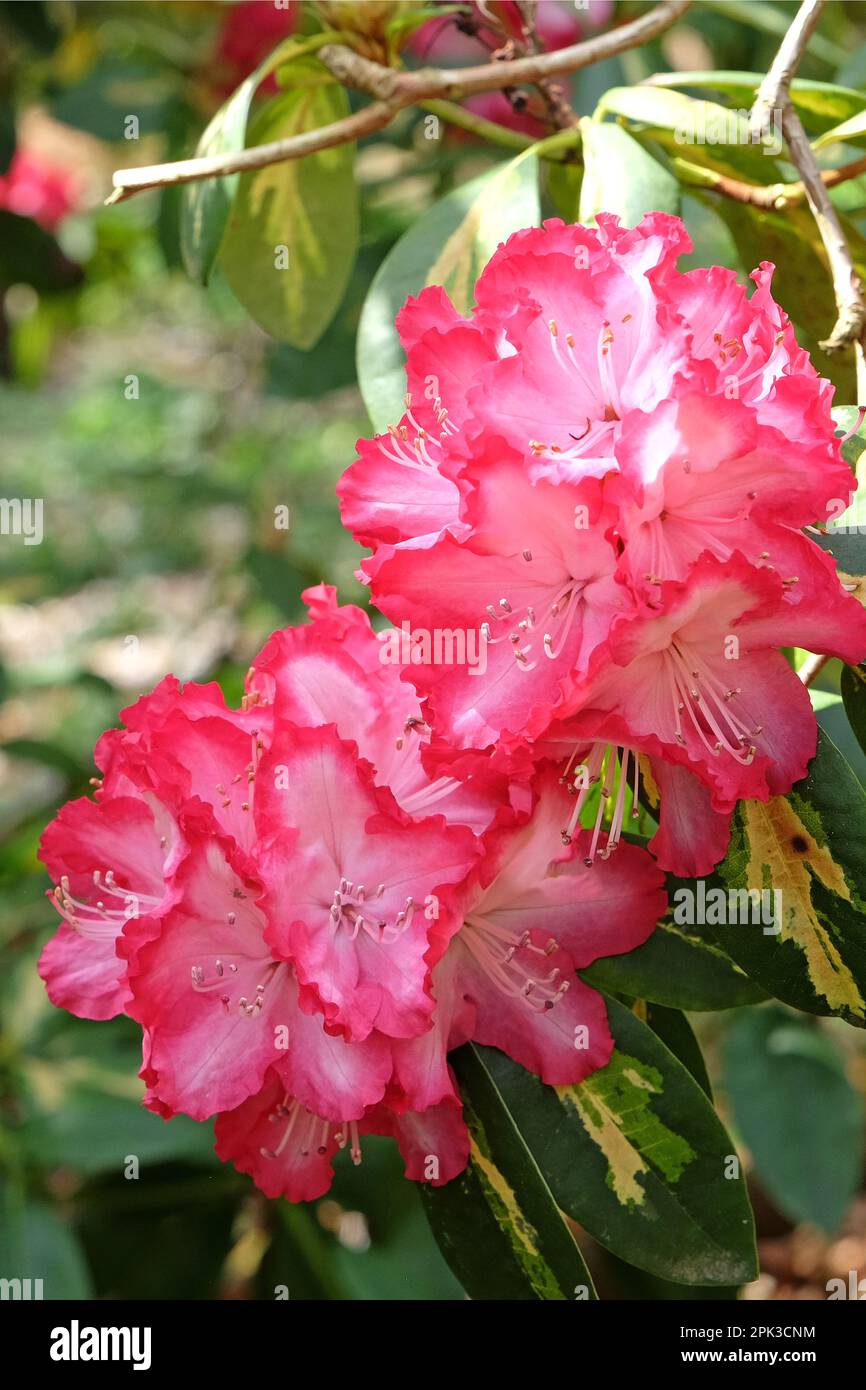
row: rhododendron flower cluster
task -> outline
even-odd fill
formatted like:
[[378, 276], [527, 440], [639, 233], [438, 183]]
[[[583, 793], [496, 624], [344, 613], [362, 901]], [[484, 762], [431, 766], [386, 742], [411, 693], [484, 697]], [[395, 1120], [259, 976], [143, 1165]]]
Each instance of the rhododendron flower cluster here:
[[[326, 1191], [339, 1147], [359, 1162], [365, 1133], [393, 1136], [412, 1179], [444, 1184], [464, 1168], [470, 1144], [448, 1053], [471, 1040], [498, 1048], [550, 1085], [574, 1085], [608, 1061], [613, 1047], [603, 1000], [576, 973], [597, 958], [629, 951], [647, 939], [666, 906], [661, 869], [703, 874], [722, 858], [735, 802], [782, 793], [804, 774], [817, 742], [810, 698], [780, 648], [792, 644], [858, 661], [866, 654], [866, 616], [806, 530], [851, 488], [829, 413], [831, 387], [816, 374], [770, 291], [771, 266], [761, 266], [751, 298], [727, 270], [676, 271], [688, 241], [679, 220], [653, 213], [632, 231], [601, 215], [597, 231], [550, 221], [501, 245], [477, 283], [475, 312], [464, 317], [435, 286], [409, 301], [397, 321], [407, 356], [406, 413], [384, 434], [364, 442], [339, 486], [346, 524], [371, 552], [361, 568], [378, 608], [413, 635], [469, 633], [486, 648], [484, 663], [436, 660], [436, 642], [407, 652], [324, 585], [307, 591], [308, 622], [274, 633], [250, 668], [240, 709], [227, 707], [219, 687], [165, 680], [97, 744], [95, 795], [67, 804], [46, 831], [41, 848], [63, 922], [43, 953], [40, 969], [53, 1002], [91, 1020], [126, 1014], [142, 1027], [145, 1104], [161, 1116], [216, 1117], [216, 1149], [270, 1195], [309, 1200]], [[624, 835], [646, 797], [659, 818], [650, 852]]]
[[441, 1184], [460, 1172], [468, 1156], [468, 1138], [447, 1052], [472, 1038], [497, 1046], [553, 1084], [577, 1082], [609, 1058], [612, 1043], [601, 998], [574, 974], [598, 956], [627, 950], [647, 938], [665, 905], [658, 872], [641, 849], [631, 849], [615, 872], [589, 873], [578, 842], [554, 846], [550, 829], [563, 816], [563, 785], [547, 771], [520, 785], [485, 762], [461, 778], [426, 770], [430, 733], [416, 695], [400, 667], [380, 661], [382, 646], [361, 609], [338, 606], [332, 589], [308, 590], [309, 624], [273, 634], [249, 673], [242, 709], [229, 709], [217, 685], [180, 685], [171, 677], [123, 713], [125, 729], [108, 731], [96, 746], [96, 796], [67, 804], [45, 833], [41, 850], [64, 922], [44, 951], [40, 968], [53, 1002], [87, 1018], [106, 1019], [124, 1011], [142, 1025], [146, 1104], [166, 1119], [179, 1111], [201, 1120], [216, 1115], [217, 1153], [251, 1175], [267, 1194], [309, 1200], [328, 1189], [335, 1150], [348, 1145], [357, 1162], [364, 1133], [391, 1134], [401, 1147], [408, 1176]]
[[[708, 872], [725, 853], [731, 811], [738, 800], [782, 794], [804, 775], [818, 736], [810, 698], [780, 648], [792, 645], [858, 662], [866, 651], [866, 612], [840, 582], [833, 562], [806, 531], [852, 489], [830, 414], [832, 386], [817, 375], [771, 291], [772, 266], [756, 269], [752, 297], [725, 268], [678, 272], [675, 259], [692, 248], [679, 218], [649, 213], [633, 231], [601, 213], [597, 230], [555, 221], [514, 235], [495, 253], [477, 283], [475, 312], [459, 315], [441, 288], [430, 287], [408, 302], [397, 321], [407, 357], [406, 413], [388, 432], [360, 445], [360, 457], [339, 483], [345, 523], [372, 552], [361, 568], [375, 603], [391, 620], [421, 631], [461, 627], [487, 641], [486, 671], [413, 661], [408, 674], [422, 698], [441, 766], [471, 750], [505, 774], [553, 760], [572, 778], [573, 810], [560, 829], [567, 845], [598, 782], [604, 787], [588, 858], [615, 848], [644, 787], [659, 806], [659, 830], [651, 845], [662, 868], [688, 874]], [[615, 802], [612, 822], [602, 834], [601, 816], [609, 797]]]

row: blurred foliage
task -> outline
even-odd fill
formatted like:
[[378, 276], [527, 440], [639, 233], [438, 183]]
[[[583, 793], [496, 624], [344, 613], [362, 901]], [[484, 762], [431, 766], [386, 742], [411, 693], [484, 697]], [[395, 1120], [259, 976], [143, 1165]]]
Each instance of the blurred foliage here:
[[[338, 585], [345, 600], [365, 601], [353, 574], [357, 548], [340, 527], [333, 486], [369, 423], [356, 386], [355, 340], [366, 291], [392, 245], [443, 195], [491, 169], [502, 153], [451, 132], [442, 141], [426, 141], [417, 114], [404, 113], [387, 133], [362, 143], [356, 161], [361, 206], [359, 255], [338, 312], [311, 353], [278, 344], [250, 322], [217, 270], [207, 291], [191, 282], [180, 264], [180, 201], [175, 189], [104, 208], [112, 168], [189, 154], [220, 103], [241, 79], [218, 46], [229, 6], [202, 0], [84, 3], [0, 3], [0, 171], [22, 149], [72, 180], [63, 217], [0, 211], [0, 428], [4, 495], [44, 499], [44, 540], [28, 547], [20, 536], [0, 536], [0, 861], [3, 1033], [0, 1042], [0, 1273], [43, 1274], [47, 1297], [272, 1298], [282, 1285], [294, 1299], [450, 1299], [464, 1296], [434, 1243], [413, 1186], [398, 1180], [400, 1161], [386, 1141], [365, 1140], [363, 1165], [339, 1162], [333, 1192], [310, 1207], [266, 1202], [249, 1182], [212, 1156], [210, 1128], [178, 1117], [168, 1125], [139, 1106], [138, 1030], [128, 1019], [85, 1024], [50, 1007], [34, 968], [39, 950], [56, 923], [36, 853], [40, 831], [60, 803], [87, 790], [93, 742], [124, 706], [170, 669], [183, 678], [220, 678], [230, 699], [238, 696], [244, 670], [272, 627], [299, 618], [301, 589], [322, 579]], [[765, 70], [795, 4], [705, 2], [661, 40], [575, 75], [571, 98], [578, 113], [590, 116], [603, 92], [667, 69]], [[802, 74], [859, 88], [866, 83], [866, 4], [831, 4]], [[758, 1074], [765, 1061], [746, 1028], [768, 1046], [788, 1015], [777, 1008], [763, 1022], [738, 1025], [725, 1053], [736, 1121], [750, 1145]], [[788, 1063], [801, 1124], [819, 1123], [796, 1067], [826, 1068], [847, 1108], [846, 1135], [862, 1135], [852, 1084], [863, 1094], [864, 1067], [859, 1038], [845, 1037], [847, 1077], [817, 1044], [798, 1042]], [[711, 196], [694, 194], [680, 203], [696, 245], [692, 264], [740, 263], [749, 232], [723, 221]], [[605, 1297], [701, 1297], [619, 1263], [580, 1237], [594, 1280]], [[832, 1195], [855, 1182], [850, 1145], [833, 1169], [833, 1153], [820, 1154], [822, 1203], [786, 1189], [778, 1199], [786, 1214], [836, 1220]], [[560, 170], [549, 175], [548, 204], [577, 217], [581, 181]], [[866, 765], [837, 703], [820, 715], [858, 771]], [[847, 187], [844, 206], [859, 231], [866, 231], [866, 184]], [[707, 1015], [699, 1030], [716, 1072], [723, 1025]], [[275, 508], [288, 506], [290, 530], [275, 527]], [[835, 662], [818, 684], [839, 690]], [[814, 1024], [821, 1038], [840, 1036], [836, 1025]], [[131, 1155], [141, 1164], [138, 1179], [124, 1177]], [[137, 116], [136, 139], [124, 138], [129, 114]], [[615, 18], [630, 18], [639, 7], [620, 3]]]

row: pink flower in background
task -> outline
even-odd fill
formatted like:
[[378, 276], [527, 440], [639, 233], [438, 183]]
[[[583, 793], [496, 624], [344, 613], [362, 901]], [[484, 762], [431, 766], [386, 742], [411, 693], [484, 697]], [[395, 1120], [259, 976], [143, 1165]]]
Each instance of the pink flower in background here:
[[[426, 62], [446, 64], [463, 60], [480, 62], [485, 49], [496, 49], [510, 38], [519, 41], [524, 38], [524, 21], [519, 5], [512, 0], [492, 0], [482, 6], [476, 3], [466, 6], [467, 16], [451, 13], [432, 19], [414, 32], [409, 48]], [[532, 7], [536, 32], [546, 48], [556, 49], [579, 41], [586, 31], [598, 29], [608, 20], [612, 7], [608, 0], [591, 0], [586, 10], [580, 10], [567, 0], [541, 0]]]
[[[420, 61], [445, 65], [482, 62], [485, 52], [497, 51], [510, 42], [522, 50], [526, 44], [525, 21], [519, 5], [512, 0], [491, 0], [483, 5], [471, 4], [467, 17], [450, 15], [432, 19], [413, 34], [409, 46]], [[539, 0], [531, 9], [537, 37], [543, 50], [552, 51], [578, 42], [609, 23], [614, 8], [610, 0], [590, 0], [579, 8], [568, 0]], [[521, 92], [517, 105], [500, 91], [472, 95], [464, 102], [468, 109], [489, 120], [539, 139], [550, 129], [544, 120], [545, 106], [536, 92]], [[455, 138], [467, 138], [464, 133], [454, 130]]]
[[[221, 25], [212, 62], [221, 95], [227, 96], [262, 62], [281, 40], [292, 34], [298, 25], [301, 5], [295, 0], [277, 6], [273, 0], [240, 0], [225, 7], [226, 13]], [[277, 91], [275, 81], [271, 76], [262, 85], [262, 91]]]
[[0, 208], [35, 221], [48, 231], [54, 231], [59, 224], [75, 207], [78, 193], [75, 179], [64, 169], [49, 163], [33, 153], [17, 149], [6, 172], [0, 175]]

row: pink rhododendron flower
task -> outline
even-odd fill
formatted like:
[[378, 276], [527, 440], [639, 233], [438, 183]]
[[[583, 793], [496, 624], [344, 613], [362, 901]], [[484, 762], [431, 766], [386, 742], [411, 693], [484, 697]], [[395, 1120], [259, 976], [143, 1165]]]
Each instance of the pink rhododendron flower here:
[[[300, 7], [296, 0], [278, 6], [271, 0], [239, 0], [227, 6], [217, 40], [213, 60], [220, 96], [227, 96], [264, 60], [280, 41], [293, 33], [299, 21]], [[262, 85], [261, 91], [277, 91], [276, 83], [272, 75]]]
[[[725, 852], [728, 818], [737, 799], [778, 794], [803, 775], [815, 747], [816, 725], [807, 696], [777, 649], [791, 644], [857, 661], [866, 653], [866, 613], [839, 583], [833, 563], [804, 531], [850, 491], [852, 475], [841, 456], [830, 413], [832, 389], [815, 371], [770, 292], [771, 266], [760, 267], [751, 299], [729, 271], [676, 271], [676, 258], [691, 246], [679, 219], [651, 213], [632, 231], [602, 213], [596, 230], [555, 221], [514, 235], [494, 254], [477, 283], [473, 314], [461, 317], [435, 286], [408, 302], [397, 322], [407, 354], [407, 412], [389, 433], [359, 446], [359, 457], [339, 485], [346, 522], [373, 553], [361, 566], [374, 600], [390, 619], [418, 629], [459, 626], [487, 641], [487, 672], [420, 663], [406, 672], [424, 698], [444, 770], [448, 747], [486, 751], [501, 769], [559, 754], [590, 775], [574, 788], [578, 815], [607, 755], [622, 784], [638, 778], [641, 756], [661, 797], [660, 830], [652, 845], [666, 868], [705, 873]], [[628, 795], [618, 795], [610, 832], [590, 845], [617, 845]], [[574, 811], [562, 828], [566, 842], [578, 828]], [[398, 508], [404, 479], [411, 505]]]
[[75, 181], [65, 169], [48, 163], [33, 153], [17, 148], [6, 172], [0, 175], [0, 208], [35, 221], [48, 231], [53, 231], [75, 206], [77, 191]]
[[491, 769], [484, 760], [474, 760], [470, 770], [472, 789], [459, 777], [428, 772], [424, 756], [431, 737], [416, 690], [406, 677], [407, 665], [391, 659], [383, 635], [374, 633], [366, 612], [352, 605], [339, 606], [334, 588], [323, 585], [304, 591], [311, 621], [304, 625], [279, 630], [271, 636], [248, 674], [246, 686], [250, 700], [296, 724], [314, 727], [332, 723], [340, 736], [355, 742], [362, 757], [373, 766], [376, 783], [388, 787], [403, 811], [416, 818], [433, 812], [479, 832], [489, 825], [500, 806], [508, 802], [527, 810], [531, 802], [524, 786]]
[[286, 1091], [275, 1071], [271, 1073], [261, 1091], [231, 1112], [219, 1115], [215, 1127], [217, 1155], [251, 1176], [267, 1197], [285, 1196], [292, 1201], [313, 1200], [328, 1191], [333, 1177], [332, 1166], [337, 1150], [348, 1148], [355, 1163], [361, 1162], [361, 1135], [386, 1134], [396, 1139], [406, 1166], [406, 1177], [438, 1186], [452, 1179], [465, 1167], [469, 1153], [469, 1140], [459, 1102], [445, 1101], [423, 1112], [398, 1111], [387, 1105], [372, 1106], [360, 1119], [334, 1123], [314, 1113]]
[[550, 854], [569, 803], [561, 779], [549, 770], [535, 779], [536, 809], [528, 820], [503, 809], [498, 824], [485, 837], [485, 857], [464, 884], [460, 927], [454, 933], [441, 918], [432, 931], [437, 962], [432, 975], [436, 1006], [433, 1029], [395, 1048], [397, 1075], [415, 1107], [425, 1108], [454, 1093], [446, 1065], [446, 1051], [471, 1039], [497, 1047], [550, 1084], [575, 1084], [607, 1061], [613, 1046], [601, 997], [573, 974], [600, 956], [630, 951], [649, 936], [666, 906], [661, 876], [644, 850], [627, 845], [618, 859], [587, 868], [585, 841], [578, 839]]
[[309, 623], [273, 634], [251, 669], [241, 710], [227, 707], [217, 686], [180, 685], [170, 677], [124, 712], [125, 729], [108, 731], [97, 744], [97, 795], [66, 806], [45, 833], [41, 855], [59, 884], [54, 897], [66, 921], [43, 953], [41, 968], [53, 1000], [90, 1018], [125, 1012], [142, 1026], [144, 1103], [165, 1119], [181, 1111], [201, 1121], [216, 1114], [217, 1152], [253, 1176], [266, 1193], [302, 1200], [326, 1191], [336, 1150], [348, 1146], [357, 1162], [364, 1133], [391, 1134], [403, 1153], [408, 1177], [446, 1182], [467, 1162], [468, 1138], [448, 1053], [471, 1038], [495, 1045], [552, 1083], [575, 1083], [608, 1060], [612, 1046], [603, 1000], [574, 973], [598, 955], [619, 953], [646, 939], [665, 907], [660, 875], [644, 851], [629, 846], [618, 862], [587, 871], [581, 837], [559, 846], [550, 828], [564, 817], [569, 795], [553, 770], [531, 779], [531, 763], [466, 754], [444, 775], [415, 691], [360, 609], [338, 605], [333, 589], [308, 590]]

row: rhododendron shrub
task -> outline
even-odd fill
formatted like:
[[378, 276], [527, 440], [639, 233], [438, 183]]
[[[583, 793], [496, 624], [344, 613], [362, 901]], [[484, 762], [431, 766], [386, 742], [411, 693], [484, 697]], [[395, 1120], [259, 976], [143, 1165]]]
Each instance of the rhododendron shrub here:
[[[299, 400], [349, 382], [343, 347], [357, 336], [357, 379], [370, 420], [352, 458], [326, 403], [303, 405], [340, 473], [332, 500], [370, 607], [346, 603], [324, 579], [303, 591], [304, 619], [271, 633], [233, 688], [163, 676], [97, 740], [91, 791], [57, 810], [39, 848], [59, 920], [37, 967], [51, 1003], [140, 1048], [139, 1094], [150, 1132], [183, 1136], [213, 1122], [216, 1155], [259, 1230], [236, 1222], [240, 1266], [280, 1216], [293, 1242], [304, 1216], [262, 1198], [316, 1203], [316, 1250], [370, 1196], [381, 1140], [412, 1182], [444, 1256], [469, 1297], [566, 1301], [596, 1297], [590, 1265], [612, 1282], [605, 1251], [649, 1281], [731, 1291], [759, 1273], [748, 1185], [756, 1180], [780, 1217], [839, 1232], [858, 1183], [864, 1107], [824, 1018], [866, 1029], [866, 790], [854, 760], [866, 746], [866, 549], [853, 506], [866, 455], [865, 407], [852, 405], [862, 238], [850, 211], [862, 160], [830, 168], [844, 142], [862, 137], [862, 98], [853, 87], [793, 78], [820, 7], [807, 0], [765, 84], [753, 73], [676, 71], [682, 53], [716, 41], [694, 6], [688, 44], [662, 41], [667, 72], [619, 55], [661, 35], [687, 7], [679, 0], [641, 7], [510, 0], [422, 5], [411, 0], [227, 6], [185, 61], [191, 97], [173, 135], [224, 86], [234, 89], [202, 133], [195, 160], [115, 174], [115, 202], [161, 186], [160, 235], [171, 256], [171, 213], [180, 205], [180, 253], [194, 280], [224, 279], [258, 326], [290, 350], [267, 358], [268, 383], [288, 393], [286, 479], [305, 482], [274, 509], [274, 543], [247, 466], [252, 607], [226, 640], [248, 663], [267, 603], [295, 615], [291, 575], [343, 563], [309, 517]], [[17, 155], [0, 187], [8, 206], [53, 226], [63, 209], [37, 206]], [[39, 339], [26, 325], [27, 295], [9, 292], [15, 352]], [[648, 79], [599, 94], [597, 60]], [[778, 120], [778, 149], [756, 122], [766, 106]], [[712, 1013], [711, 1076], [699, 1046]], [[727, 138], [716, 146], [706, 122], [725, 119]], [[756, 98], [752, 124], [732, 105]]]

